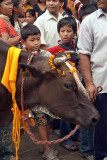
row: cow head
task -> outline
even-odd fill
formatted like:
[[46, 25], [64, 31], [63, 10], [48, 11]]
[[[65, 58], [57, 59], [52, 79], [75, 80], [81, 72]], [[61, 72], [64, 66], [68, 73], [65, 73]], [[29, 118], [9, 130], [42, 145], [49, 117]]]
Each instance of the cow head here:
[[[80, 86], [78, 86], [77, 82], [75, 79], [73, 74], [69, 73], [69, 69], [65, 63], [56, 63], [54, 58], [55, 65], [58, 70], [64, 71], [66, 75], [64, 77], [60, 74], [58, 74], [57, 70], [52, 70], [52, 69], [49, 63], [49, 58], [43, 57], [38, 56], [40, 57], [35, 56], [31, 65], [20, 64], [20, 68], [24, 71], [27, 69], [25, 68], [29, 69], [30, 74], [31, 72], [31, 77], [29, 78], [25, 78], [24, 89], [24, 106], [28, 108], [36, 105], [36, 104], [44, 106], [45, 105], [47, 110], [53, 115], [65, 120], [71, 122], [78, 124], [80, 124], [83, 126], [88, 126], [95, 125], [99, 118], [99, 115], [97, 111], [91, 102], [86, 93], [84, 95], [84, 93]], [[16, 95], [17, 96], [17, 100], [20, 107], [20, 94], [18, 91]], [[56, 55], [56, 59], [57, 58], [61, 57], [62, 60], [63, 58], [62, 52], [61, 54]], [[19, 77], [17, 81], [17, 85], [19, 88], [20, 79]]]

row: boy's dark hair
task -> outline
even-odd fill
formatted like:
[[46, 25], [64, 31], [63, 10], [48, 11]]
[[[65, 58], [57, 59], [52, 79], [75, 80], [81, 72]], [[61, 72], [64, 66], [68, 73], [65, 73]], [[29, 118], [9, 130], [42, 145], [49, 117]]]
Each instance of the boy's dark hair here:
[[37, 26], [36, 26], [32, 24], [28, 24], [22, 28], [21, 31], [21, 37], [25, 42], [26, 40], [28, 37], [28, 36], [32, 35], [36, 35], [40, 34], [40, 31]]
[[71, 17], [67, 17], [60, 19], [58, 23], [57, 28], [58, 34], [60, 32], [60, 28], [66, 25], [70, 26], [71, 27], [72, 27], [74, 33], [78, 32], [77, 31], [77, 24], [75, 19], [72, 15]]
[[27, 12], [28, 13], [34, 17], [37, 17], [35, 15], [35, 11], [32, 9], [28, 9], [25, 14], [25, 16]]
[[81, 23], [82, 21], [83, 16], [85, 16], [90, 14], [97, 10], [96, 6], [91, 4], [84, 4], [86, 5], [82, 5], [84, 6], [80, 8], [82, 9], [80, 9], [78, 18]]

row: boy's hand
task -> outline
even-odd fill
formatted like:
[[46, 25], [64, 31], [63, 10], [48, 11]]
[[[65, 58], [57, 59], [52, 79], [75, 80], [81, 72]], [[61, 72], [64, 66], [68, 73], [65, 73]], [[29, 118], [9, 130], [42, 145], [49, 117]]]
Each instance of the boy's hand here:
[[39, 52], [37, 51], [33, 51], [30, 53], [33, 53], [35, 55], [39, 55]]

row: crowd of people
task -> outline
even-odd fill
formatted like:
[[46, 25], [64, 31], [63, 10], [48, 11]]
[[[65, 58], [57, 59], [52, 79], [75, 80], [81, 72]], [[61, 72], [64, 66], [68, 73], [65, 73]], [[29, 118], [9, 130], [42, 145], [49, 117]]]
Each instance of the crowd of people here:
[[[96, 126], [93, 128], [84, 129], [82, 128], [76, 131], [75, 135], [64, 141], [61, 144], [64, 148], [70, 151], [74, 151], [79, 150], [80, 156], [89, 160], [107, 160], [107, 107], [106, 103], [107, 99], [107, 83], [106, 79], [107, 63], [107, 53], [106, 49], [107, 33], [107, 0], [91, 0], [86, 3], [81, 0], [75, 0], [74, 6], [76, 11], [76, 17], [72, 15], [72, 11], [67, 7], [67, 0], [38, 0], [32, 7], [28, 0], [0, 0], [0, 39], [6, 43], [17, 47], [29, 52], [35, 52], [35, 56], [37, 55], [49, 57], [60, 51], [65, 51], [70, 50], [77, 51], [78, 55], [72, 56], [70, 60], [74, 62], [79, 70], [81, 76], [81, 80], [87, 91], [92, 102], [100, 113], [100, 119]], [[15, 155], [12, 149], [12, 142], [11, 137], [12, 123], [7, 124], [9, 125], [0, 128], [0, 160], [15, 160]], [[49, 140], [51, 125], [54, 119], [48, 115], [44, 113], [40, 112], [35, 112], [35, 109], [32, 109], [33, 118], [37, 121], [38, 127], [38, 133], [40, 140], [45, 141]], [[47, 144], [42, 144], [43, 148], [41, 152], [44, 159], [49, 160], [59, 160], [58, 151], [52, 148]], [[60, 132], [59, 137], [62, 138], [75, 128], [75, 124], [70, 123], [60, 119], [59, 125], [60, 124], [59, 128]], [[100, 86], [104, 89], [99, 93], [98, 86]], [[80, 143], [80, 147], [74, 142], [79, 141]]]

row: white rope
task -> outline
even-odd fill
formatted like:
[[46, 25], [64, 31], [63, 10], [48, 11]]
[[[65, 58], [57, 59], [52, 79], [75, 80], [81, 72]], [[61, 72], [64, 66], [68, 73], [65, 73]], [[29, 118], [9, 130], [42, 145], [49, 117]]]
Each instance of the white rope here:
[[[88, 97], [88, 99], [90, 99], [86, 90], [81, 82], [77, 73], [78, 72], [73, 72], [73, 75], [78, 87], [78, 89], [80, 89], [84, 94], [84, 95]], [[70, 70], [72, 70], [74, 68], [69, 62], [65, 62], [65, 63]]]

